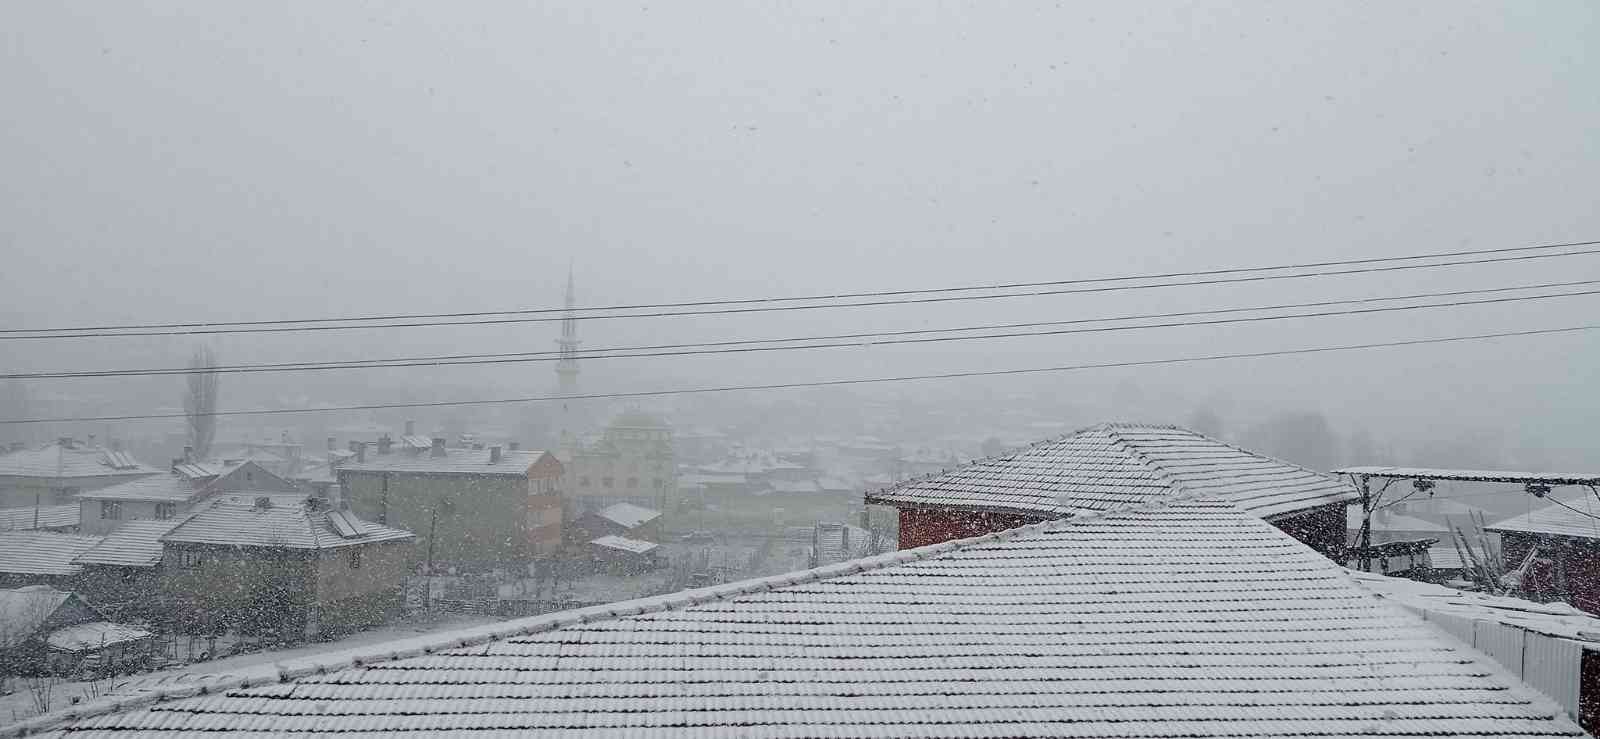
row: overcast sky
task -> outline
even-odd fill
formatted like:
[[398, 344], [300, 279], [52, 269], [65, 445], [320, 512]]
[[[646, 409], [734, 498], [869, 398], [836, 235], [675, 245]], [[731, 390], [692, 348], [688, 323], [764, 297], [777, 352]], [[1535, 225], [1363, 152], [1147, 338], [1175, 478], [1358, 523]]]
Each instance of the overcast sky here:
[[[0, 315], [5, 326], [501, 309], [555, 304], [571, 263], [585, 304], [736, 297], [1118, 275], [1600, 239], [1600, 10], [1593, 2], [1450, 2], [1425, 3], [630, 3], [12, 2], [0, 6], [0, 250]], [[1128, 379], [1255, 407], [1310, 406], [1340, 419], [1424, 434], [1500, 424], [1512, 434], [1592, 454], [1596, 337], [1584, 334], [1445, 348], [1105, 373], [1064, 389]], [[1106, 361], [1555, 326], [1594, 321], [1596, 297], [1276, 325], [673, 361], [591, 368], [587, 390], [616, 390], [715, 381], [764, 381]], [[1294, 283], [740, 318], [591, 323], [583, 329], [590, 346], [1062, 318], [1388, 295], [1600, 277], [1600, 257]], [[220, 338], [213, 343], [232, 362], [550, 348], [554, 327], [534, 326]], [[190, 339], [5, 343], [6, 367], [36, 369], [182, 362]], [[554, 385], [547, 365], [391, 376], [546, 392]], [[236, 385], [294, 382], [292, 376], [257, 376]]]

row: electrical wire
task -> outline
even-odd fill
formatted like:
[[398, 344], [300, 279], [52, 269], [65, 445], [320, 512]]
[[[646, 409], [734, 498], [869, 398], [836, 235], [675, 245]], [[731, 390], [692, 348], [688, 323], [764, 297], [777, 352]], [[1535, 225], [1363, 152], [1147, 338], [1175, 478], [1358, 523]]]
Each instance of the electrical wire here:
[[[54, 339], [171, 336], [246, 333], [268, 333], [451, 326], [693, 316], [867, 307], [1018, 298], [1312, 278], [1523, 261], [1600, 254], [1600, 248], [1567, 252], [1531, 254], [1483, 259], [1372, 267], [1283, 275], [1261, 275], [1134, 285], [1114, 285], [981, 295], [964, 295], [801, 305], [769, 305], [708, 310], [588, 315], [571, 314], [528, 318], [528, 314], [549, 314], [568, 310], [555, 308], [446, 314], [412, 314], [416, 318], [456, 318], [464, 316], [519, 316], [510, 318], [416, 321], [404, 323], [348, 323], [355, 321], [391, 320], [382, 316], [183, 324], [130, 324], [125, 326], [69, 327], [50, 329], [0, 329], [0, 340], [47, 340]], [[715, 305], [830, 300], [824, 297], [804, 297], [703, 301], [684, 305]], [[896, 295], [990, 289], [1014, 289], [1007, 287], [975, 286], [971, 287], [840, 295]], [[1158, 278], [1121, 277], [1014, 284], [1018, 286], [1074, 284]], [[1293, 267], [1260, 267], [1177, 274], [1208, 274], [1281, 270]], [[1326, 264], [1385, 262], [1426, 257], [1389, 257]], [[126, 330], [150, 328], [178, 327], [174, 330]], [[1596, 242], [1577, 242], [1573, 245], [1600, 244]], [[1549, 247], [1518, 247], [1514, 249], [1553, 248]], [[583, 310], [614, 310], [610, 308], [591, 308]], [[338, 326], [321, 324], [346, 322]]]
[[[851, 338], [845, 342], [688, 349], [668, 351], [636, 351], [626, 348], [595, 350], [573, 354], [570, 358], [577, 360], [668, 357], [777, 351], [868, 347], [1113, 332], [1165, 328], [1176, 328], [1371, 314], [1376, 313], [1457, 307], [1596, 295], [1600, 290], [1550, 294], [1333, 311], [1132, 325], [916, 338], [894, 338], [910, 335], [975, 330], [971, 328], [913, 330], [872, 334], [839, 335], [833, 338]], [[557, 352], [531, 352], [532, 356], [520, 355], [445, 359], [353, 360], [338, 362], [294, 364], [284, 363], [267, 366], [181, 367], [134, 370], [95, 370], [0, 374], [0, 379], [47, 379], [220, 374], [303, 372], [336, 370], [481, 365], [559, 361], [564, 358]], [[1011, 325], [1020, 326], [1054, 325], [1123, 320], [1128, 318], [1103, 318]], [[722, 343], [748, 344], [805, 341], [809, 339], [769, 339]], [[1358, 303], [1389, 299], [1365, 299], [1339, 302]], [[866, 341], [862, 337], [880, 337]], [[689, 344], [682, 347], [708, 346]], [[1003, 328], [1005, 324], [986, 328]]]
[[[212, 416], [249, 416], [447, 407], [463, 407], [585, 400], [675, 396], [740, 391], [757, 391], [833, 387], [887, 383], [1066, 372], [1099, 369], [1153, 366], [1286, 356], [1490, 340], [1504, 338], [1563, 334], [1600, 329], [1600, 324], [1478, 334], [1461, 336], [1239, 353], [1028, 368], [951, 372], [928, 374], [797, 382], [732, 385], [641, 391], [541, 396], [478, 400], [383, 403], [303, 409], [263, 409], [213, 412], [199, 415]], [[165, 413], [0, 420], [0, 425], [178, 419], [190, 417], [188, 413]]]

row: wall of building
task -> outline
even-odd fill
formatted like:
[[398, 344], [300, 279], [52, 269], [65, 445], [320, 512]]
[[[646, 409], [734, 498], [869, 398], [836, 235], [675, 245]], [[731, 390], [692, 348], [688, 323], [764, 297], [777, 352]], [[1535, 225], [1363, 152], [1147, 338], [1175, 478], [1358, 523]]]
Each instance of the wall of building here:
[[464, 475], [438, 475], [340, 471], [344, 497], [358, 517], [415, 532], [417, 540], [410, 553], [413, 563], [427, 559], [430, 531], [433, 535], [433, 562], [448, 563], [472, 567], [504, 565], [532, 558], [534, 548], [528, 529], [529, 479], [525, 477], [475, 477]]
[[[150, 501], [137, 501], [125, 500], [115, 501], [119, 506], [119, 517], [114, 519], [102, 517], [103, 510], [102, 501], [90, 498], [79, 499], [80, 513], [80, 533], [87, 535], [104, 536], [124, 522], [132, 520], [157, 520], [158, 503]], [[191, 506], [187, 503], [175, 503], [172, 509], [175, 516], [187, 511]]]
[[945, 509], [900, 508], [899, 513], [899, 549], [906, 549], [1006, 530], [1046, 519], [1041, 517], [973, 511], [961, 511]]
[[[190, 633], [222, 633], [230, 628], [252, 632], [269, 626], [298, 633], [315, 601], [314, 553], [290, 550], [182, 545], [168, 543], [160, 569], [161, 597], [165, 600], [162, 611], [177, 622], [175, 626]], [[182, 561], [186, 552], [203, 556], [203, 563], [197, 566], [185, 566]]]
[[1269, 519], [1269, 523], [1324, 555], [1336, 559], [1345, 547], [1347, 530], [1346, 503], [1335, 503], [1315, 508]]
[[[403, 585], [411, 570], [415, 540], [343, 547], [319, 552], [315, 562], [315, 620], [317, 630], [334, 631], [381, 623], [395, 615], [403, 602]], [[352, 567], [353, 558], [359, 558], [359, 564]]]
[[1539, 559], [1549, 559], [1551, 564], [1536, 564], [1524, 582], [1527, 589], [1527, 597], [1542, 601], [1563, 601], [1590, 613], [1600, 613], [1600, 548], [1594, 541], [1561, 537], [1543, 537], [1532, 534], [1506, 532], [1501, 535], [1503, 564], [1507, 571], [1517, 568], [1536, 544], [1540, 549]]

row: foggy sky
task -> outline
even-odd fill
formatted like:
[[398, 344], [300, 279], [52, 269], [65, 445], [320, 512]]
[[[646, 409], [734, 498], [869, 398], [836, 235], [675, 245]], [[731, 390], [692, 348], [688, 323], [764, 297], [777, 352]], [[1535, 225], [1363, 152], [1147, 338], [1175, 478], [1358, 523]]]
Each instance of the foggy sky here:
[[[1592, 2], [1533, 3], [1228, 4], [944, 3], [8, 3], [0, 7], [0, 251], [0, 323], [8, 327], [499, 309], [556, 305], [570, 263], [585, 303], [625, 303], [1076, 278], [1599, 239], [1600, 12]], [[1338, 422], [1423, 437], [1491, 426], [1563, 451], [1562, 459], [1594, 459], [1596, 337], [1581, 334], [1495, 343], [1060, 376], [1061, 393], [1091, 395], [1125, 380], [1249, 414], [1287, 406], [1323, 410]], [[1592, 322], [1594, 297], [1560, 301], [1271, 324], [959, 344], [586, 364], [585, 390], [616, 390], [1081, 363], [1547, 327]], [[1600, 277], [1600, 259], [1578, 259], [1261, 285], [745, 317], [585, 323], [589, 347], [1032, 320], [1372, 296]], [[550, 349], [555, 325], [220, 337], [212, 340], [226, 362]], [[7, 369], [54, 369], [182, 364], [191, 338], [0, 343]], [[534, 365], [378, 374], [385, 387], [445, 383], [482, 396], [551, 392], [551, 367]], [[126, 380], [131, 406], [153, 410], [174, 380]], [[294, 387], [299, 374], [229, 378], [239, 393]], [[91, 386], [41, 385], [40, 392], [79, 392]]]

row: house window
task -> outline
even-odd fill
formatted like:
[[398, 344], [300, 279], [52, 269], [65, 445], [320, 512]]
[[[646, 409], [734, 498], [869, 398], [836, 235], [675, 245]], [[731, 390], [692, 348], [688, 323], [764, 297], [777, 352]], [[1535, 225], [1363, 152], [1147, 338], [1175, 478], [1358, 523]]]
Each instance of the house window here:
[[610, 477], [602, 477], [602, 487], [609, 488], [613, 487], [614, 483], [614, 478]]
[[348, 553], [348, 561], [350, 569], [359, 569], [362, 564], [362, 551], [358, 548], [353, 548]]
[[120, 502], [114, 501], [101, 501], [100, 508], [100, 518], [103, 520], [121, 520], [121, 506]]
[[635, 477], [631, 477], [627, 479], [627, 487], [631, 489], [637, 488], [639, 483], [639, 478]]
[[180, 554], [180, 564], [182, 568], [191, 569], [198, 568], [204, 564], [204, 553], [193, 551], [182, 551]]
[[585, 476], [579, 478], [579, 487], [588, 487], [591, 485], [591, 481], [589, 477]]
[[656, 489], [660, 489], [664, 487], [663, 483], [661, 478], [653, 478], [652, 483], [652, 487]]
[[176, 515], [176, 503], [157, 503], [155, 507], [155, 518], [158, 520], [170, 520]]

